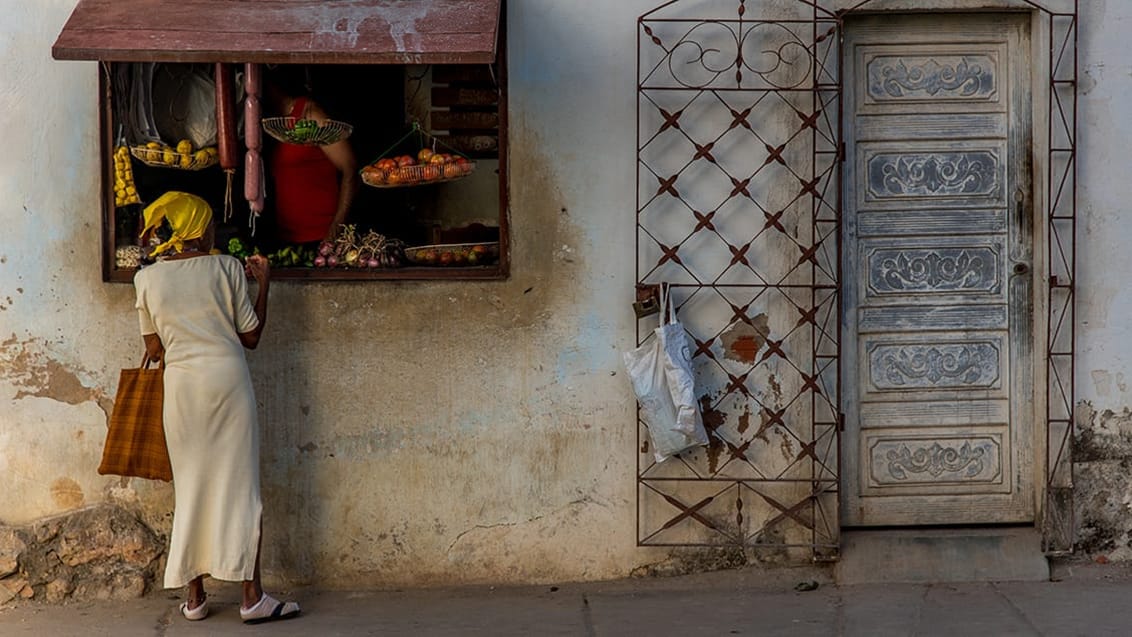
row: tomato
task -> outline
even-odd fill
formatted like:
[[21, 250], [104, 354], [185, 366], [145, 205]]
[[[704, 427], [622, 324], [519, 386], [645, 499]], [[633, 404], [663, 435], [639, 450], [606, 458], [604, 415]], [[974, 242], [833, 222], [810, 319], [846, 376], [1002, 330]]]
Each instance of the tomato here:
[[431, 149], [427, 148], [423, 148], [418, 152], [417, 157], [418, 161], [422, 163], [428, 162], [434, 153]]
[[464, 170], [460, 165], [453, 163], [443, 165], [443, 176], [446, 178], [451, 179], [463, 176]]
[[372, 165], [363, 168], [362, 173], [363, 179], [371, 183], [384, 183], [386, 178], [386, 174], [384, 170]]
[[408, 155], [403, 155], [396, 158], [397, 165], [401, 167], [410, 166], [415, 164], [416, 160], [412, 157]]

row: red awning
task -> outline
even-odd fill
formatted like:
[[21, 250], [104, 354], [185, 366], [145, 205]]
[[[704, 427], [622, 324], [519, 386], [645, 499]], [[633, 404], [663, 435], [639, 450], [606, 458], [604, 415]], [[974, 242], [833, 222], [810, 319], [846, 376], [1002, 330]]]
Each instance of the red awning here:
[[353, 64], [474, 64], [495, 62], [501, 0], [80, 0], [52, 48], [53, 58], [64, 60], [101, 60], [110, 61]]

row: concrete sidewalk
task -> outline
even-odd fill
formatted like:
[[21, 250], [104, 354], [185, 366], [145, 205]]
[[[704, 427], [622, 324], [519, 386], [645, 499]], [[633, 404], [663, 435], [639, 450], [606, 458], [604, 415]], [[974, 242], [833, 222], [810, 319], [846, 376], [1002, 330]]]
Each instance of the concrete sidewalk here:
[[[239, 588], [234, 585], [214, 584], [210, 601], [212, 615], [202, 622], [188, 623], [177, 613], [178, 598], [164, 592], [131, 602], [75, 603], [61, 606], [27, 603], [0, 609], [0, 635], [45, 637], [96, 636], [131, 637], [221, 635], [323, 636], [344, 635], [505, 636], [749, 635], [825, 636], [830, 635], [873, 636], [1132, 635], [1132, 566], [1076, 563], [1054, 567], [1054, 581], [1033, 583], [993, 583], [833, 586], [824, 570], [810, 569], [727, 571], [672, 578], [510, 588], [470, 587], [454, 589], [350, 592], [303, 590], [289, 593], [305, 607], [300, 618], [256, 626], [243, 626], [238, 615]], [[802, 592], [795, 588], [816, 581], [818, 589]]]

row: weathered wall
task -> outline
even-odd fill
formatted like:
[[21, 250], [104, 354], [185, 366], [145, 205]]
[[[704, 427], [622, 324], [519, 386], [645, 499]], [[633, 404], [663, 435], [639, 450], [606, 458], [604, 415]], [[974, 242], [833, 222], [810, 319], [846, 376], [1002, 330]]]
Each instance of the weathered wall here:
[[[619, 355], [631, 343], [634, 147], [634, 18], [650, 3], [559, 3], [510, 1], [512, 277], [502, 282], [321, 284], [280, 282], [272, 288], [269, 328], [260, 348], [249, 355], [264, 430], [265, 575], [276, 580], [339, 586], [539, 581], [615, 577], [658, 557], [634, 546], [634, 410]], [[97, 64], [52, 61], [49, 49], [76, 0], [51, 0], [32, 4], [2, 1], [0, 100], [10, 152], [0, 155], [0, 473], [15, 487], [0, 491], [0, 523], [17, 526], [105, 501], [118, 502], [138, 513], [159, 535], [169, 532], [170, 487], [99, 476], [95, 472], [119, 368], [135, 363], [140, 351], [131, 286], [100, 282], [98, 253]]]
[[[665, 556], [635, 547], [635, 428], [632, 403], [618, 357], [632, 342], [633, 217], [636, 17], [660, 2], [509, 0], [513, 267], [506, 282], [279, 284], [273, 287], [268, 335], [250, 358], [264, 430], [265, 572], [272, 580], [347, 586], [595, 579], [623, 575]], [[46, 518], [111, 501], [136, 513], [161, 537], [169, 528], [172, 495], [169, 486], [97, 476], [95, 470], [119, 368], [136, 362], [140, 350], [130, 286], [101, 283], [99, 272], [96, 64], [52, 61], [49, 48], [76, 0], [0, 1], [0, 112], [4, 113], [6, 150], [0, 157], [0, 471], [10, 488], [0, 490], [0, 524], [29, 528]], [[1132, 460], [1130, 402], [1124, 374], [1132, 349], [1128, 323], [1132, 293], [1121, 276], [1132, 267], [1121, 210], [1132, 186], [1122, 173], [1130, 128], [1122, 113], [1132, 87], [1132, 68], [1123, 42], [1132, 8], [1117, 0], [1084, 0], [1081, 7], [1081, 200], [1078, 506], [1085, 547], [1127, 557], [1132, 514], [1121, 479]]]
[[1093, 0], [1083, 3], [1081, 17], [1081, 83], [1079, 95], [1082, 118], [1080, 134], [1080, 178], [1078, 256], [1078, 304], [1079, 312], [1077, 380], [1078, 396], [1076, 448], [1074, 452], [1078, 538], [1079, 546], [1089, 554], [1103, 554], [1112, 559], [1132, 559], [1132, 484], [1128, 483], [1132, 461], [1132, 394], [1128, 391], [1132, 376], [1132, 291], [1126, 274], [1132, 270], [1132, 255], [1126, 247], [1132, 231], [1127, 219], [1128, 202], [1132, 199], [1132, 186], [1127, 177], [1129, 147], [1132, 142], [1132, 125], [1128, 117], [1128, 106], [1132, 101], [1132, 57], [1128, 56], [1127, 33], [1132, 24], [1132, 6], [1118, 0]]

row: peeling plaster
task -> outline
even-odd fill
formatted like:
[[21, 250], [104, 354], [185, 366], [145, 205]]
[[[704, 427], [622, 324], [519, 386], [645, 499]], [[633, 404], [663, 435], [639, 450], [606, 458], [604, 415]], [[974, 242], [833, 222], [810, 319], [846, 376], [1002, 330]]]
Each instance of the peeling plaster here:
[[14, 335], [0, 344], [0, 379], [10, 381], [17, 389], [15, 400], [31, 397], [47, 398], [73, 405], [78, 405], [90, 401], [96, 402], [108, 416], [114, 402], [102, 389], [86, 387], [77, 374], [46, 354], [34, 341], [19, 341]]
[[725, 357], [736, 362], [751, 364], [757, 362], [757, 354], [765, 344], [770, 332], [768, 315], [762, 313], [750, 318], [749, 321], [741, 321], [734, 324], [727, 330], [721, 334], [721, 339]]
[[1110, 397], [1113, 393], [1114, 388], [1121, 393], [1126, 393], [1128, 388], [1124, 373], [1122, 372], [1112, 373], [1107, 370], [1093, 370], [1090, 375], [1094, 385], [1094, 389], [1098, 397], [1105, 398]]
[[51, 486], [51, 494], [54, 501], [58, 508], [62, 510], [70, 510], [75, 509], [83, 505], [85, 501], [85, 496], [81, 487], [76, 481], [70, 478], [63, 477], [55, 480]]

